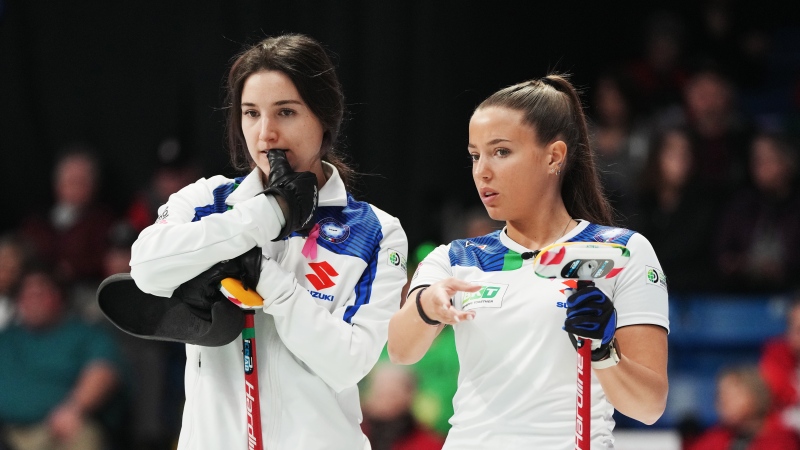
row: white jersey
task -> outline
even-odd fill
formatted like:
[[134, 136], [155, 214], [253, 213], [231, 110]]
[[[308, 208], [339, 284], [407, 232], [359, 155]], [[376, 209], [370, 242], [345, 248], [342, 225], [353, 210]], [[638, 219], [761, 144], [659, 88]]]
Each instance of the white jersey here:
[[[160, 208], [158, 221], [143, 231], [133, 247], [131, 275], [141, 290], [168, 297], [176, 287], [221, 260], [236, 257], [256, 245], [293, 275], [291, 295], [264, 308], [264, 313], [256, 313], [255, 327], [264, 448], [275, 450], [368, 449], [370, 445], [360, 429], [361, 415], [357, 384], [374, 366], [387, 339], [389, 318], [399, 309], [401, 290], [407, 280], [405, 258], [408, 242], [398, 220], [367, 203], [356, 201], [347, 193], [336, 169], [326, 163], [325, 168], [329, 178], [319, 192], [319, 205], [314, 219], [320, 226], [316, 260], [307, 259], [301, 252], [307, 238], [296, 233], [278, 242], [271, 242], [281, 228], [265, 195], [255, 195], [263, 189], [258, 168], [244, 178], [233, 180], [220, 176], [200, 180], [172, 195], [166, 205]], [[241, 338], [220, 348], [188, 345], [185, 378], [186, 398], [178, 450], [246, 449], [248, 444], [242, 348]]]
[[[563, 280], [539, 278], [532, 270], [533, 259], [522, 259], [521, 254], [530, 250], [511, 240], [504, 230], [473, 239], [458, 240], [434, 250], [418, 267], [409, 288], [434, 283], [450, 276], [487, 287], [479, 295], [459, 293], [454, 298], [455, 308], [476, 311], [475, 319], [454, 326], [456, 346], [460, 364], [457, 392], [454, 397], [454, 414], [444, 448], [452, 450], [517, 449], [570, 450], [575, 449], [576, 353], [564, 328], [566, 310]], [[625, 229], [606, 227], [580, 221], [577, 227], [558, 241], [565, 242], [611, 242], [627, 245], [631, 255], [628, 266], [613, 279], [599, 281], [596, 286], [611, 296], [617, 311], [617, 327], [650, 323], [668, 329], [668, 307], [666, 282], [652, 246], [642, 235]], [[593, 375], [591, 406], [591, 449], [613, 449], [613, 407], [608, 401], [597, 378]], [[648, 270], [661, 275], [661, 280], [648, 276]]]

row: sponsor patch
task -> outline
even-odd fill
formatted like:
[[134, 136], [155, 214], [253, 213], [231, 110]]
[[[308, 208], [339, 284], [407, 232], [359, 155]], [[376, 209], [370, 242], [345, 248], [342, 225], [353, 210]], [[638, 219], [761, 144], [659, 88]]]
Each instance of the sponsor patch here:
[[468, 240], [464, 243], [465, 248], [472, 246], [476, 247], [484, 251], [487, 246], [486, 244], [480, 244], [482, 245], [476, 244]]
[[403, 273], [407, 273], [407, 260], [405, 256], [399, 252], [393, 249], [388, 249], [388, 264], [393, 267], [400, 269]]
[[481, 289], [476, 292], [464, 292], [461, 302], [464, 311], [479, 308], [500, 308], [502, 304], [502, 300], [509, 286], [505, 284], [491, 284], [479, 282], [473, 282], [471, 283], [481, 285]]
[[252, 374], [254, 367], [253, 360], [252, 343], [252, 339], [245, 339], [243, 342], [244, 366], [244, 370], [246, 374]]
[[331, 278], [339, 275], [337, 271], [326, 261], [317, 263], [313, 262], [308, 264], [315, 274], [309, 274], [305, 275], [317, 291], [332, 287], [336, 284]]
[[161, 213], [160, 213], [156, 219], [155, 223], [160, 224], [162, 224], [166, 223], [166, 220], [169, 215], [168, 208], [169, 207], [165, 207]]
[[330, 301], [330, 302], [334, 301], [335, 296], [332, 294], [325, 294], [317, 291], [309, 290], [308, 291], [313, 299], [314, 298], [326, 301]]
[[318, 223], [320, 227], [320, 237], [329, 242], [337, 244], [344, 242], [349, 237], [350, 231], [350, 226], [343, 224], [334, 219], [329, 217], [321, 220]]
[[614, 239], [619, 237], [627, 232], [627, 230], [622, 228], [612, 228], [606, 229], [601, 231], [594, 236], [595, 240], [599, 242], [609, 242]]
[[665, 274], [661, 270], [651, 266], [645, 266], [646, 283], [654, 285], [661, 287], [666, 290], [667, 288], [667, 278]]

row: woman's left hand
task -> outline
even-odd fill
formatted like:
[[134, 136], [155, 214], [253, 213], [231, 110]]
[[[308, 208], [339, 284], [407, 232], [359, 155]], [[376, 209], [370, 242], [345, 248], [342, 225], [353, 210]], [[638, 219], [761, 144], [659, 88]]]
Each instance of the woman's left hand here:
[[[606, 356], [616, 331], [617, 317], [616, 310], [611, 300], [606, 294], [592, 284], [581, 288], [574, 292], [567, 300], [567, 312], [564, 329], [576, 338], [586, 338], [592, 340], [592, 360], [596, 361]], [[572, 338], [573, 346], [576, 346], [576, 340]]]

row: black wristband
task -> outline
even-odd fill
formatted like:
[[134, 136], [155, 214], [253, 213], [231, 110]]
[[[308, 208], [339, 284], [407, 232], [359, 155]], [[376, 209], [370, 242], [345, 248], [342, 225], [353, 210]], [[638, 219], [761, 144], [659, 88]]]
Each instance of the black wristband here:
[[418, 290], [416, 297], [416, 305], [418, 313], [422, 320], [428, 325], [437, 326], [441, 324], [441, 322], [432, 319], [425, 314], [420, 301], [422, 292], [430, 286], [428, 285], [420, 287], [422, 288]]

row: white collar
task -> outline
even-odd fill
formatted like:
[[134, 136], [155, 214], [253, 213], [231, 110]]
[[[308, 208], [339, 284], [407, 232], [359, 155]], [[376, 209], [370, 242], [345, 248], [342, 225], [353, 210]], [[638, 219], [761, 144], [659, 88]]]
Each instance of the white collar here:
[[[336, 168], [328, 162], [322, 161], [324, 174], [328, 178], [325, 184], [319, 191], [318, 207], [329, 206], [347, 206], [347, 194], [345, 186]], [[261, 171], [257, 166], [242, 181], [239, 186], [227, 199], [226, 203], [232, 205], [238, 202], [251, 198], [264, 190], [261, 180]]]

